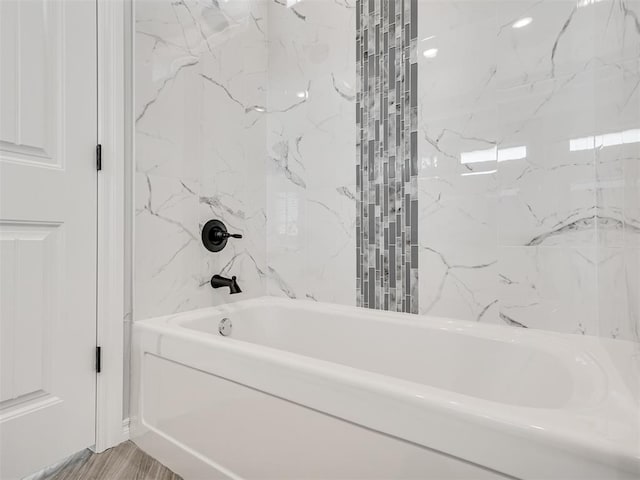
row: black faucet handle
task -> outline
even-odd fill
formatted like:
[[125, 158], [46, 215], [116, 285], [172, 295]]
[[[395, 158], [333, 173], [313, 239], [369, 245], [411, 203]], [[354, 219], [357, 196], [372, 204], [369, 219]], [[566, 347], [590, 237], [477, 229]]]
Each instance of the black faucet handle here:
[[212, 234], [215, 240], [221, 240], [229, 238], [241, 239], [244, 237], [240, 234], [233, 234], [220, 230], [214, 230]]
[[209, 220], [204, 226], [202, 230], [202, 241], [206, 249], [212, 252], [219, 252], [225, 247], [229, 238], [242, 239], [243, 235], [235, 233], [229, 233], [224, 223], [218, 220]]

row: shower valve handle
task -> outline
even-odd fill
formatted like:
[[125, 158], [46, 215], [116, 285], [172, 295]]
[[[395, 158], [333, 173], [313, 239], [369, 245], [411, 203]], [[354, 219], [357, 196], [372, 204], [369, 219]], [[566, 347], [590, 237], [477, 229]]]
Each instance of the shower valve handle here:
[[243, 235], [239, 234], [229, 233], [224, 223], [219, 220], [209, 220], [204, 226], [202, 232], [202, 241], [206, 249], [212, 252], [218, 252], [225, 248], [226, 245], [229, 238], [242, 239]]
[[222, 240], [228, 238], [242, 239], [244, 237], [240, 234], [233, 234], [219, 230], [215, 230], [212, 234], [215, 240]]

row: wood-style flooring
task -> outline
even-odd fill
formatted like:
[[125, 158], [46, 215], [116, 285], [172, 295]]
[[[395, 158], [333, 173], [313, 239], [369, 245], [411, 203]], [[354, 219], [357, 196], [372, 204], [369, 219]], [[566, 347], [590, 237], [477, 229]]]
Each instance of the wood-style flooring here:
[[100, 454], [86, 450], [75, 455], [64, 462], [35, 476], [29, 478], [29, 480], [182, 480], [180, 477], [141, 450], [132, 442], [128, 441]]

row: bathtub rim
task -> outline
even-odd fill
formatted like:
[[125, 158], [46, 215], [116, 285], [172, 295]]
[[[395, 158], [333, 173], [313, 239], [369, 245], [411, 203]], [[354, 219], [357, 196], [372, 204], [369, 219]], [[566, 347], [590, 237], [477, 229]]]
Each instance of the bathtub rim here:
[[[302, 299], [293, 299], [269, 296], [260, 296], [222, 305], [202, 308], [140, 320], [133, 323], [141, 325], [148, 324], [159, 324], [184, 327], [184, 323], [205, 318], [212, 315], [224, 315], [233, 313], [247, 308], [265, 306], [273, 306], [289, 308], [294, 307], [318, 311], [325, 313], [329, 311], [351, 316], [367, 316], [367, 320], [381, 321], [423, 329], [433, 329], [437, 327], [447, 330], [452, 330], [456, 327], [464, 329], [464, 333], [479, 337], [497, 340], [503, 340], [505, 336], [512, 337], [515, 342], [530, 341], [531, 337], [540, 340], [552, 340], [566, 342], [596, 341], [597, 343], [626, 345], [640, 353], [640, 343], [619, 339], [613, 339], [597, 336], [557, 332], [532, 328], [513, 327], [505, 325], [493, 324], [457, 319], [434, 315], [419, 315], [403, 312], [395, 312]], [[425, 318], [430, 319], [426, 323]]]

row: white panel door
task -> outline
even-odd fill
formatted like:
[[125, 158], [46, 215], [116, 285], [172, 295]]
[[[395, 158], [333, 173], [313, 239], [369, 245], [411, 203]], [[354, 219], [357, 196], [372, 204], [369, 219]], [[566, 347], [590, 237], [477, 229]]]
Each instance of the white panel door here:
[[95, 439], [96, 254], [97, 173], [95, 167], [95, 149], [97, 133], [96, 0], [0, 0], [0, 478], [4, 480], [23, 477], [93, 444]]

